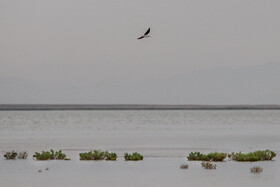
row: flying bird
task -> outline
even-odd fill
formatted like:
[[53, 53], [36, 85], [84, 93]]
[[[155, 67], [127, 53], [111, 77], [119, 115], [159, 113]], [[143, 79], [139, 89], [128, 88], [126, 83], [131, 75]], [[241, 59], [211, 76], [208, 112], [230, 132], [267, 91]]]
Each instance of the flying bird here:
[[138, 40], [141, 39], [151, 37], [148, 35], [150, 32], [150, 27], [146, 32], [145, 34], [138, 38]]

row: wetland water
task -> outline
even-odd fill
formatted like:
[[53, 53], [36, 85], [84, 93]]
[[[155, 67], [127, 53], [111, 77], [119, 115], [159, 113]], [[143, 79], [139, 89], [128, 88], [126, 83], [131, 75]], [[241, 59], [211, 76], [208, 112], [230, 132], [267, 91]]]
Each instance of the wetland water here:
[[[30, 154], [27, 160], [8, 161], [1, 157], [0, 180], [0, 186], [85, 186], [89, 185], [100, 186], [108, 186], [114, 184], [114, 186], [201, 186], [259, 186], [263, 185], [276, 186], [280, 183], [278, 175], [280, 171], [280, 110], [142, 110], [108, 111], [81, 110], [77, 111], [0, 111], [0, 151], [26, 151]], [[188, 162], [189, 170], [179, 170], [180, 163], [187, 163], [186, 156], [192, 151], [199, 151], [203, 153], [218, 151], [230, 153], [240, 151], [254, 151], [262, 149], [271, 149], [277, 153], [277, 157], [272, 162], [244, 163], [229, 161], [218, 163], [216, 171], [207, 171], [200, 167], [200, 162]], [[92, 149], [99, 149], [117, 152], [119, 156], [117, 162], [91, 162], [79, 161], [79, 153], [91, 150]], [[48, 149], [62, 149], [72, 161], [46, 161], [42, 162], [32, 160], [32, 153]], [[134, 152], [134, 150], [144, 155], [144, 160], [139, 162], [125, 162], [122, 156], [124, 152]], [[249, 168], [255, 165], [260, 165], [265, 170], [259, 175], [252, 175]], [[37, 172], [38, 169], [43, 169], [48, 166], [50, 171]]]

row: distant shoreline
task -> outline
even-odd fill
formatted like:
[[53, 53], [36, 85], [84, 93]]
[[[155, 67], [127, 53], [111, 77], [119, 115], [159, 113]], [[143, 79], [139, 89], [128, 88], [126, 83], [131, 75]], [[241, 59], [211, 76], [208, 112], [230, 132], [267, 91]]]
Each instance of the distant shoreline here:
[[0, 104], [0, 110], [280, 110], [280, 105], [116, 105], [93, 105], [71, 104], [35, 104]]

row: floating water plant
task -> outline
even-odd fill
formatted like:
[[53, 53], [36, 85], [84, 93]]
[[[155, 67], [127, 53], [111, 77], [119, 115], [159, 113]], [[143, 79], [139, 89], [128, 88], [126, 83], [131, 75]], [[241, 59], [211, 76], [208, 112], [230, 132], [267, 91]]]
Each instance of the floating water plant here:
[[216, 164], [210, 163], [212, 162], [207, 162], [203, 161], [201, 164], [202, 167], [206, 169], [216, 169]]
[[191, 152], [188, 157], [187, 157], [189, 161], [222, 161], [226, 158], [227, 154], [225, 153], [220, 153], [216, 152], [207, 154], [202, 154], [199, 152]]
[[32, 156], [34, 157], [38, 160], [70, 160], [66, 158], [66, 154], [62, 153], [62, 151], [60, 150], [55, 152], [51, 149], [50, 151], [42, 151], [42, 153], [34, 152], [36, 153]]
[[135, 152], [131, 154], [125, 153], [124, 152], [124, 157], [126, 161], [134, 161], [143, 160], [143, 156], [136, 152]]
[[238, 152], [240, 153], [231, 153], [233, 154], [229, 155], [229, 158], [235, 161], [244, 162], [248, 161], [251, 162], [259, 161], [272, 160], [276, 155], [276, 153], [272, 151], [268, 150], [264, 150], [266, 151], [257, 151], [244, 154], [246, 153], [244, 153]]
[[254, 174], [258, 174], [262, 172], [264, 170], [259, 166], [255, 166], [251, 168], [250, 167], [250, 172]]
[[16, 159], [16, 156], [19, 154], [17, 152], [13, 151], [9, 152], [5, 152], [4, 154], [4, 157], [9, 160]]

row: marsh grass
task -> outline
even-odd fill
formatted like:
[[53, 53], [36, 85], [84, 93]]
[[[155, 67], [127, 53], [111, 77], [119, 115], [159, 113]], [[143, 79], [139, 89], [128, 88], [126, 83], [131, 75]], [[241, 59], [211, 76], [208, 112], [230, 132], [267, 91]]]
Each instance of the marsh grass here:
[[214, 164], [210, 162], [206, 161], [208, 162], [203, 161], [201, 164], [202, 167], [206, 169], [216, 169], [216, 164]]
[[258, 174], [262, 172], [263, 170], [264, 169], [259, 166], [255, 166], [251, 168], [250, 167], [250, 172], [254, 174]]
[[107, 151], [105, 153], [105, 159], [108, 161], [116, 161], [117, 157], [117, 154], [113, 152], [111, 153]]
[[51, 149], [50, 151], [42, 151], [42, 153], [34, 152], [36, 153], [32, 156], [34, 157], [38, 160], [71, 160], [67, 158], [66, 159], [66, 154], [62, 153], [62, 151], [60, 150], [55, 152]]
[[108, 161], [116, 161], [117, 157], [117, 154], [112, 152], [113, 153], [111, 153], [107, 151], [103, 152], [105, 151], [98, 150], [94, 150], [87, 152], [78, 154], [80, 155], [80, 160], [104, 160], [104, 159]]
[[100, 150], [94, 150], [87, 152], [78, 154], [80, 155], [80, 160], [103, 160], [105, 157], [105, 152], [104, 152]]
[[20, 159], [26, 159], [28, 157], [28, 153], [25, 151], [21, 151], [23, 152], [18, 152], [17, 158]]
[[124, 157], [126, 161], [134, 161], [143, 160], [144, 157], [140, 154], [136, 152], [135, 152], [131, 154], [125, 153], [124, 152]]
[[248, 153], [244, 154], [246, 153], [237, 152], [239, 153], [233, 153], [229, 155], [229, 158], [235, 161], [244, 162], [252, 162], [259, 161], [272, 160], [276, 155], [276, 153], [272, 151], [269, 150], [261, 151], [260, 150], [258, 151]]
[[207, 154], [203, 154], [199, 152], [191, 152], [187, 157], [189, 161], [213, 161], [217, 162], [218, 161], [222, 161], [226, 158], [227, 154], [225, 153], [221, 153], [215, 152]]
[[28, 153], [26, 151], [18, 152], [13, 151], [9, 152], [4, 152], [4, 156], [7, 160], [22, 159], [26, 159], [28, 157]]
[[18, 154], [17, 152], [13, 151], [9, 152], [4, 152], [4, 157], [8, 160], [12, 160], [16, 159], [16, 158]]
[[208, 155], [202, 154], [199, 152], [191, 152], [187, 158], [189, 161], [210, 161], [210, 159], [206, 156]]

